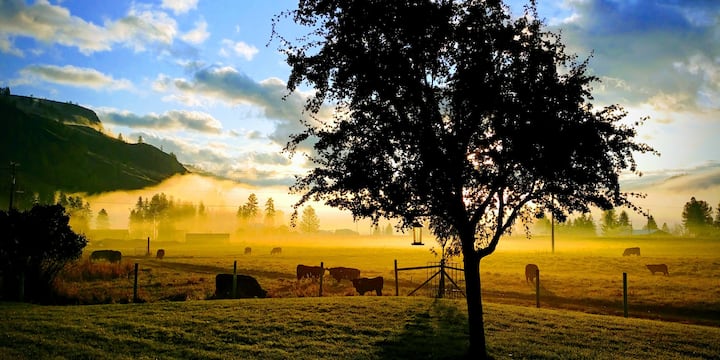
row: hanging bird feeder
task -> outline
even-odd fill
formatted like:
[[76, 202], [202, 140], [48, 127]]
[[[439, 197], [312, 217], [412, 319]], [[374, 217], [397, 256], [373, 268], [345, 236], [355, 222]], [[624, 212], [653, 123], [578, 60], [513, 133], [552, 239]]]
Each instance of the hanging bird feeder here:
[[420, 246], [424, 245], [422, 242], [422, 230], [423, 226], [418, 222], [414, 222], [413, 225], [413, 240], [412, 245], [415, 246]]

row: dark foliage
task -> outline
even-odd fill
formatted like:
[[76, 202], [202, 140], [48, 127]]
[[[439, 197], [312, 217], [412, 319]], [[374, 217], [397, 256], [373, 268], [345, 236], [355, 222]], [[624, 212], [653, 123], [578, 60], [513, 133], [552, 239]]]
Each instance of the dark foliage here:
[[706, 201], [698, 200], [693, 196], [684, 206], [682, 216], [683, 225], [690, 234], [695, 235], [707, 235], [712, 229], [713, 222], [712, 213], [712, 207]]
[[69, 218], [61, 205], [35, 205], [30, 210], [21, 212], [14, 210], [7, 212], [0, 212], [0, 274], [2, 278], [2, 292], [3, 298], [18, 299], [21, 287], [24, 288], [24, 300], [40, 302], [47, 301], [52, 297], [52, 286], [55, 278], [68, 262], [78, 259], [87, 243], [86, 238], [73, 232], [68, 224]]

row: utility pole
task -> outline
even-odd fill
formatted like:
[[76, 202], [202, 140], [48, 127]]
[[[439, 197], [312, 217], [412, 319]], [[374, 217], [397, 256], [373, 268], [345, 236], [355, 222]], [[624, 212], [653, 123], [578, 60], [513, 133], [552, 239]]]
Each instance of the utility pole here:
[[15, 190], [16, 181], [15, 168], [18, 164], [14, 162], [10, 162], [11, 181], [10, 188], [9, 206], [8, 209], [9, 213], [13, 208], [13, 202]]
[[[554, 214], [551, 210], [551, 244], [552, 254], [554, 254], [555, 250], [555, 229]], [[554, 195], [551, 195], [551, 200], [553, 207], [554, 205]]]

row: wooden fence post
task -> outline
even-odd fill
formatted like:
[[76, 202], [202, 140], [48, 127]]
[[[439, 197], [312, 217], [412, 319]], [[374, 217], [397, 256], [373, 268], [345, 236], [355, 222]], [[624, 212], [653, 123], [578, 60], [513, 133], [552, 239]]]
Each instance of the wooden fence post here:
[[395, 284], [395, 289], [396, 287], [395, 295], [398, 296], [399, 296], [399, 289], [398, 274], [397, 259], [395, 259], [394, 262], [394, 266]]
[[539, 269], [536, 269], [536, 307], [539, 308], [540, 306], [540, 273]]
[[323, 262], [322, 261], [320, 265], [321, 271], [319, 281], [319, 297], [322, 297], [323, 295], [323, 287], [324, 271], [325, 271]]
[[133, 303], [137, 303], [138, 301], [138, 263], [134, 263], [134, 277], [133, 296]]
[[628, 308], [627, 287], [627, 273], [623, 271], [623, 305], [624, 317], [627, 318], [628, 316]]
[[233, 272], [232, 285], [232, 292], [231, 294], [233, 299], [237, 298], [236, 297], [237, 291], [237, 262], [235, 259], [234, 264]]

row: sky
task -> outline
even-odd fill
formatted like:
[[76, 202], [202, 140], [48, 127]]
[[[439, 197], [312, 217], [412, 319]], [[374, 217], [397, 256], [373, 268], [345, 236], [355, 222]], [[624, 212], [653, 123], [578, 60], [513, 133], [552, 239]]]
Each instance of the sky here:
[[[10, 86], [11, 93], [79, 104], [96, 111], [107, 133], [135, 142], [141, 136], [143, 141], [175, 154], [182, 163], [242, 184], [252, 191], [285, 195], [295, 176], [304, 172], [309, 165], [300, 157], [289, 158], [281, 152], [291, 133], [299, 132], [303, 91], [287, 95], [285, 86], [290, 70], [271, 35], [271, 18], [282, 11], [296, 7], [297, 0], [221, 0], [103, 1], [81, 0], [38, 1], [0, 0], [0, 86]], [[602, 80], [593, 87], [594, 105], [621, 104], [628, 112], [628, 121], [649, 117], [639, 129], [639, 140], [653, 146], [662, 156], [642, 155], [636, 157], [643, 176], [623, 175], [623, 189], [648, 193], [640, 203], [654, 213], [658, 224], [679, 222], [683, 204], [694, 196], [717, 208], [720, 197], [720, 0], [538, 0], [539, 14], [550, 29], [560, 32], [569, 52], [575, 53], [582, 59], [590, 57], [590, 72]], [[514, 15], [521, 15], [524, 1], [507, 1]], [[293, 26], [286, 21], [280, 29], [286, 34], [293, 32]]]

